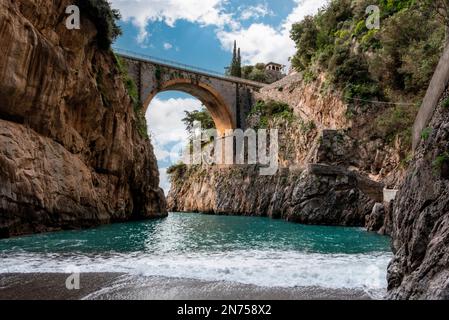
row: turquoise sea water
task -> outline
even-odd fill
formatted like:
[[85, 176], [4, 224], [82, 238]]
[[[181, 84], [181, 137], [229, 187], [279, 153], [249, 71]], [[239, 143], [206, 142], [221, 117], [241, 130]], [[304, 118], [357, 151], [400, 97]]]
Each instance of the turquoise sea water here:
[[121, 272], [139, 275], [176, 277], [205, 280], [219, 280], [266, 286], [290, 287], [295, 286], [316, 286], [334, 288], [354, 288], [383, 290], [386, 285], [386, 268], [391, 257], [389, 238], [370, 233], [360, 228], [306, 226], [265, 218], [202, 215], [198, 214], [172, 213], [166, 219], [110, 225], [88, 230], [51, 233], [0, 240], [0, 273], [63, 272]]

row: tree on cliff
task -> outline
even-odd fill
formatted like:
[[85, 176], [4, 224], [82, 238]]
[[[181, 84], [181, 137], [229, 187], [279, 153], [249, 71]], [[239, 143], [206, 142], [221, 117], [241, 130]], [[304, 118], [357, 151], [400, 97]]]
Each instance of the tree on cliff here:
[[[379, 0], [375, 1], [367, 0], [352, 1], [348, 0], [332, 0], [314, 16], [309, 16], [292, 26], [291, 37], [296, 44], [297, 51], [291, 60], [293, 67], [303, 74], [305, 81], [313, 81], [324, 75], [326, 79], [327, 90], [341, 92], [343, 98], [348, 104], [347, 118], [357, 117], [371, 111], [376, 112], [376, 116], [371, 123], [373, 138], [380, 137], [392, 142], [398, 137], [406, 150], [411, 149], [410, 128], [414, 121], [419, 103], [423, 98], [435, 69], [444, 46], [445, 28], [449, 21], [449, 0], [399, 0], [395, 1]], [[379, 6], [381, 14], [380, 29], [369, 29], [366, 23], [368, 16], [365, 7], [374, 3]]]
[[440, 21], [445, 25], [446, 33], [446, 44], [448, 44], [449, 42], [449, 0], [425, 0], [424, 2], [425, 6], [429, 7], [430, 9], [434, 11]]
[[106, 0], [78, 0], [77, 4], [81, 10], [95, 25], [98, 31], [97, 37], [97, 41], [100, 48], [105, 50], [109, 49], [114, 40], [123, 33], [117, 23], [121, 18], [120, 12], [116, 9], [112, 9], [111, 4]]
[[269, 81], [267, 81], [267, 75], [265, 69], [265, 64], [263, 63], [258, 63], [254, 66], [250, 65], [244, 66], [242, 69], [242, 78], [262, 83], [269, 83]]
[[199, 111], [197, 110], [191, 111], [193, 112], [185, 111], [185, 118], [182, 119], [183, 123], [186, 125], [186, 129], [190, 135], [192, 135], [194, 130], [194, 123], [197, 122], [201, 123], [201, 126], [202, 130], [206, 130], [215, 128], [215, 124], [208, 110], [204, 107]]
[[234, 42], [233, 56], [230, 67], [228, 69], [229, 76], [238, 77], [240, 78], [242, 76], [241, 59], [241, 52], [239, 47], [237, 50], [237, 44], [235, 40]]
[[433, 9], [438, 16], [441, 20], [446, 26], [449, 26], [449, 0], [425, 0], [425, 4], [432, 9]]

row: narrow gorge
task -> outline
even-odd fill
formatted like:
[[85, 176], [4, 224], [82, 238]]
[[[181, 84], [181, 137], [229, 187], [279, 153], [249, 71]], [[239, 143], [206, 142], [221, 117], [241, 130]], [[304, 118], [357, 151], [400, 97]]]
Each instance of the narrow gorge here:
[[[206, 288], [233, 283], [236, 295], [268, 288], [273, 296], [312, 297], [317, 286], [324, 286], [322, 297], [410, 299], [449, 299], [449, 46], [445, 43], [446, 27], [429, 8], [427, 1], [375, 1], [382, 10], [382, 28], [368, 29], [365, 10], [370, 1], [333, 0], [315, 14], [293, 24], [290, 36], [298, 51], [289, 59], [291, 71], [271, 85], [242, 77], [209, 74], [182, 64], [171, 65], [118, 54], [111, 44], [120, 34], [119, 15], [107, 1], [75, 1], [81, 8], [81, 30], [76, 31], [66, 28], [66, 8], [73, 4], [68, 0], [0, 0], [0, 238], [6, 241], [0, 242], [1, 274], [22, 273], [20, 259], [26, 257], [23, 264], [37, 274], [48, 272], [46, 261], [61, 274], [66, 263], [84, 267], [89, 271], [157, 277], [161, 288], [169, 288], [160, 278], [193, 280], [190, 288], [197, 289], [198, 281], [208, 281]], [[220, 133], [226, 129], [279, 129], [278, 169], [274, 175], [260, 175], [260, 165], [215, 165], [178, 163], [169, 168], [171, 188], [166, 198], [160, 186], [159, 168], [145, 118], [146, 105], [161, 91], [178, 90], [198, 98], [207, 108]], [[383, 268], [384, 273], [393, 253], [385, 282], [376, 287], [376, 295], [370, 295], [365, 277], [375, 284], [370, 267]], [[96, 227], [121, 222], [134, 222], [107, 226], [97, 233]], [[69, 254], [57, 250], [69, 242]], [[138, 287], [141, 278], [132, 278], [132, 288]], [[309, 266], [308, 262], [324, 275], [321, 279]], [[273, 218], [245, 220], [241, 216]], [[27, 241], [17, 236], [34, 234]], [[37, 234], [60, 231], [39, 238]], [[272, 263], [264, 273], [265, 261]], [[279, 294], [278, 286], [289, 288]], [[335, 287], [324, 287], [332, 280]]]
[[[228, 168], [203, 166], [175, 166], [171, 172], [172, 188], [168, 197], [169, 211], [188, 211], [224, 214], [235, 214], [265, 216], [309, 224], [352, 226], [364, 226], [369, 224], [370, 229], [384, 233], [392, 227], [379, 220], [387, 217], [371, 217], [374, 205], [379, 202], [383, 207], [384, 189], [395, 189], [401, 184], [405, 169], [401, 162], [403, 149], [399, 139], [392, 145], [376, 135], [375, 128], [370, 128], [370, 121], [379, 111], [375, 104], [360, 116], [349, 119], [347, 115], [349, 106], [335, 93], [322, 94], [324, 80], [306, 84], [301, 73], [294, 73], [271, 85], [264, 87], [255, 96], [259, 106], [248, 115], [247, 128], [260, 128], [264, 118], [268, 118], [267, 128], [279, 128], [279, 170], [274, 176], [261, 176], [256, 166], [241, 165]], [[264, 114], [265, 110], [277, 108], [286, 109], [287, 113]], [[385, 203], [388, 212], [389, 203]]]

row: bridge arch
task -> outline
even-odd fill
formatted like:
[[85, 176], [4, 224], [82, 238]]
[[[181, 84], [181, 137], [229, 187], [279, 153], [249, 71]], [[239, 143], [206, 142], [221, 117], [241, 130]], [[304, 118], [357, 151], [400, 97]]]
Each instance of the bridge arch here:
[[144, 102], [145, 113], [154, 97], [159, 93], [169, 91], [180, 91], [191, 95], [199, 100], [207, 109], [209, 111], [219, 133], [224, 134], [225, 130], [237, 128], [235, 119], [225, 101], [217, 90], [205, 83], [192, 81], [191, 79], [178, 78], [160, 83], [157, 88], [151, 91], [151, 92]]
[[191, 95], [201, 101], [210, 112], [219, 133], [223, 134], [228, 129], [245, 128], [245, 120], [255, 101], [254, 93], [259, 91], [265, 84], [238, 78], [230, 77], [211, 71], [170, 61], [115, 48], [116, 52], [126, 67], [129, 75], [136, 83], [139, 95], [139, 99], [144, 105], [145, 111], [158, 93], [171, 90], [184, 92]]

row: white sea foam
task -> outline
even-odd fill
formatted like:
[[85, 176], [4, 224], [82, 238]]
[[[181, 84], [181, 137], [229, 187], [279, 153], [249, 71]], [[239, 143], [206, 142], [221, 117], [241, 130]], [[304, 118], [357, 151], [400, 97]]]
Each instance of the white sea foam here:
[[0, 256], [0, 273], [48, 273], [68, 272], [72, 269], [81, 272], [113, 272], [126, 273], [131, 275], [154, 276], [185, 278], [212, 281], [226, 281], [270, 287], [291, 287], [316, 286], [335, 289], [340, 288], [371, 290], [379, 291], [387, 288], [386, 273], [387, 266], [392, 256], [388, 253], [368, 254], [326, 254], [291, 251], [248, 250], [246, 251], [179, 253], [167, 253], [163, 255], [135, 253], [111, 253], [106, 255], [62, 254], [17, 253]]

